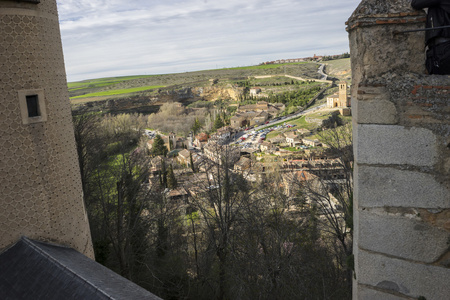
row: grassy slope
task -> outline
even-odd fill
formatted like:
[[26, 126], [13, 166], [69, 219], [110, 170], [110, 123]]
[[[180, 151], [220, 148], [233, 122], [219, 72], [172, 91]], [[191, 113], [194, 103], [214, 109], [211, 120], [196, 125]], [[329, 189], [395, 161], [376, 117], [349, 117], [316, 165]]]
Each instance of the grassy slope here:
[[[265, 75], [277, 75], [286, 73], [295, 76], [300, 76], [314, 79], [317, 74], [318, 64], [310, 62], [310, 63], [281, 64], [253, 66], [200, 71], [174, 74], [170, 74], [143, 76], [114, 77], [88, 80], [77, 82], [72, 82], [68, 84], [70, 98], [78, 102], [80, 101], [85, 102], [92, 100], [98, 100], [98, 97], [105, 97], [114, 95], [117, 99], [118, 96], [127, 97], [134, 91], [145, 91], [149, 89], [148, 87], [168, 87], [185, 86], [189, 84], [190, 86], [203, 85], [213, 78], [221, 80], [238, 79], [245, 79], [252, 76]], [[116, 90], [116, 92], [111, 91]]]
[[135, 76], [115, 77], [107, 78], [95, 79], [87, 80], [76, 82], [72, 82], [68, 83], [68, 85], [69, 91], [74, 90], [88, 88], [103, 87], [112, 85], [125, 81], [137, 79], [145, 78], [153, 76], [154, 75], [151, 75], [147, 76]]
[[[159, 88], [168, 90], [177, 89], [181, 87], [191, 87], [210, 86], [209, 79], [219, 79], [219, 86], [226, 86], [240, 80], [245, 80], [253, 76], [276, 75], [288, 74], [289, 75], [313, 79], [317, 78], [317, 72], [319, 64], [314, 62], [304, 62], [298, 63], [263, 65], [199, 71], [173, 74], [152, 75], [113, 77], [87, 80], [68, 83], [70, 100], [74, 104], [109, 99], [113, 98], [117, 99], [130, 97], [138, 92], [144, 95], [149, 95], [154, 93], [154, 89]], [[323, 62], [326, 64], [326, 72], [335, 77], [346, 80], [349, 76], [350, 72], [350, 59], [343, 59]], [[275, 93], [285, 91], [289, 86], [269, 88]], [[273, 82], [277, 80], [283, 83], [287, 79], [283, 77], [278, 79], [274, 78], [265, 80]], [[251, 80], [251, 84], [258, 85], [258, 83], [262, 83], [265, 79]], [[330, 90], [329, 93], [335, 92], [335, 90]]]
[[326, 66], [326, 73], [332, 76], [348, 81], [351, 76], [351, 71], [350, 58], [346, 58], [346, 59], [333, 60], [324, 62]]
[[117, 95], [128, 94], [137, 92], [146, 91], [163, 87], [165, 86], [143, 86], [145, 87], [140, 87], [125, 89], [110, 90], [98, 92], [90, 93], [78, 96], [71, 97], [71, 99], [87, 98], [94, 97], [108, 96]]

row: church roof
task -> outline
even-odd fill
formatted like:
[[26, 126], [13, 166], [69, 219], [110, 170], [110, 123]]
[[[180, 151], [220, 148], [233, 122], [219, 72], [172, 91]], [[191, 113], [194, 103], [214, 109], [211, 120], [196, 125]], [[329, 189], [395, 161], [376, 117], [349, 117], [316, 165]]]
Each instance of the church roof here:
[[22, 237], [17, 243], [0, 254], [0, 293], [2, 299], [67, 299], [145, 299], [154, 300], [161, 299], [137, 285], [90, 259], [73, 249], [59, 245], [41, 242]]

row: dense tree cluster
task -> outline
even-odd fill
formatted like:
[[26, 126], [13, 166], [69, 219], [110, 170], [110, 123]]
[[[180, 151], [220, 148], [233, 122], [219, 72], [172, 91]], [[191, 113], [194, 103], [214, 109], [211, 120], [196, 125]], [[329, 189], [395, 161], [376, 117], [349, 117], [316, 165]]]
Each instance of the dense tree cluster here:
[[176, 132], [185, 136], [187, 136], [195, 124], [203, 124], [207, 115], [208, 115], [209, 109], [208, 108], [194, 109], [187, 109], [179, 103], [164, 103], [160, 108], [159, 112], [155, 114], [151, 114], [148, 118], [148, 123], [149, 127], [155, 129], [159, 130], [163, 132]]

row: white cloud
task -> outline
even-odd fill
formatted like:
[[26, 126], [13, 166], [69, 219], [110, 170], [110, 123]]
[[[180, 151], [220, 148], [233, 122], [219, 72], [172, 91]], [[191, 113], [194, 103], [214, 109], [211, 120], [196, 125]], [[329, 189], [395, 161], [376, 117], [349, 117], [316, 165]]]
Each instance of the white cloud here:
[[267, 60], [307, 56], [318, 54], [336, 54], [348, 51], [348, 42], [344, 23], [358, 4], [360, 0], [343, 0], [339, 1], [325, 0], [308, 1], [304, 0], [226, 0], [160, 0], [150, 1], [136, 0], [132, 1], [118, 0], [58, 0], [58, 5], [68, 78], [70, 81], [107, 76], [166, 73], [254, 64]]

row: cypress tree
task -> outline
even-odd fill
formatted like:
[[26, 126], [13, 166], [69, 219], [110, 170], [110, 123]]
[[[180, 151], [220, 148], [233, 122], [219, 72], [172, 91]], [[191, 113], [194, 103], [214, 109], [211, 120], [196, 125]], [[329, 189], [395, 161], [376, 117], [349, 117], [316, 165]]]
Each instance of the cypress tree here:
[[171, 163], [168, 168], [167, 175], [167, 186], [169, 189], [173, 189], [177, 187], [177, 181], [174, 174], [173, 169]]
[[156, 135], [156, 136], [153, 143], [152, 152], [153, 155], [161, 155], [166, 156], [167, 152], [168, 154], [168, 150], [167, 147], [165, 145], [164, 141], [160, 135]]

